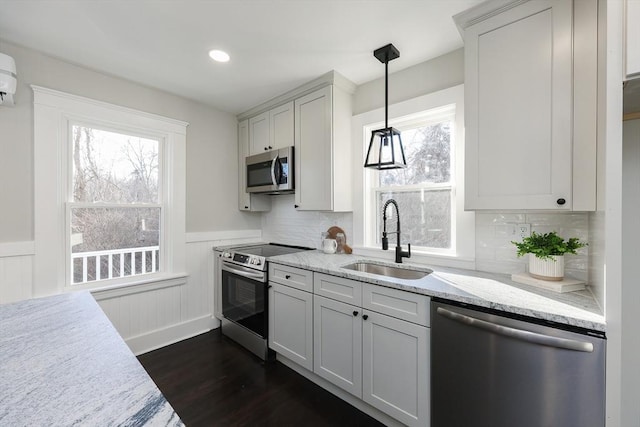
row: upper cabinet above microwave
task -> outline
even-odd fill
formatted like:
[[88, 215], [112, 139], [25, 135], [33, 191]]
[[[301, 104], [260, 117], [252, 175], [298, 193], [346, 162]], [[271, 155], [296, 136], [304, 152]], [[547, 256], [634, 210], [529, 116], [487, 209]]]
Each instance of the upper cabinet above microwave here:
[[274, 108], [249, 119], [249, 139], [250, 155], [258, 154], [269, 150], [289, 147], [294, 145], [294, 119], [293, 102], [290, 102]]
[[453, 17], [464, 36], [465, 69], [465, 208], [473, 210], [486, 209], [541, 209], [586, 211], [595, 210], [596, 198], [597, 38], [597, 0], [554, 0], [516, 1], [491, 0]]

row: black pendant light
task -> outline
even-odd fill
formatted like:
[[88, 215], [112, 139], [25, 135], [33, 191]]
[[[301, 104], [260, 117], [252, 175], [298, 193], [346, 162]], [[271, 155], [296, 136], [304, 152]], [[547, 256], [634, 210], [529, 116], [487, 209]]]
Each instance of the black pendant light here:
[[366, 168], [371, 168], [381, 170], [406, 168], [406, 161], [400, 133], [398, 130], [388, 125], [388, 62], [397, 58], [400, 56], [399, 51], [391, 43], [374, 51], [373, 54], [379, 61], [385, 64], [385, 127], [372, 131], [371, 137], [364, 166]]

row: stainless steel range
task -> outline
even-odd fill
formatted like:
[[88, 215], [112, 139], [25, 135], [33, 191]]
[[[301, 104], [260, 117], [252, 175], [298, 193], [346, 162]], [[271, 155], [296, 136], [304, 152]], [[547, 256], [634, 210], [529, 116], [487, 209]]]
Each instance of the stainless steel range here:
[[310, 248], [291, 246], [270, 243], [251, 246], [245, 246], [226, 250], [219, 253], [220, 261], [220, 276], [218, 280], [221, 290], [218, 294], [221, 299], [221, 311], [222, 333], [241, 344], [258, 356], [265, 360], [270, 358], [268, 346], [268, 257], [310, 250]]

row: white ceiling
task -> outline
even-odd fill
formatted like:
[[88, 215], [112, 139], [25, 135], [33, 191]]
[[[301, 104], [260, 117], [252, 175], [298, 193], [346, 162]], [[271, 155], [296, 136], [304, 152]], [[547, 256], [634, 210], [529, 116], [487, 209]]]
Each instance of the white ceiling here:
[[[400, 50], [401, 56], [388, 65], [391, 73], [461, 47], [463, 42], [450, 16], [477, 4], [482, 0], [0, 0], [0, 38], [84, 66], [190, 98], [232, 113], [239, 113], [335, 69], [358, 85], [384, 75], [384, 66], [372, 56], [373, 50], [390, 42]], [[225, 64], [215, 63], [206, 54], [213, 48], [223, 49], [231, 55], [231, 61]]]

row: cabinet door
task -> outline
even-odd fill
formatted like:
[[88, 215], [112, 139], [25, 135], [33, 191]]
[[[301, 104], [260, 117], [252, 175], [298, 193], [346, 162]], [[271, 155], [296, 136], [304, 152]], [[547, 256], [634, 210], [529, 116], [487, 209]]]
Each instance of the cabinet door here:
[[430, 417], [429, 370], [429, 329], [425, 327], [366, 310], [363, 313], [363, 400], [378, 409], [409, 426], [428, 426]]
[[626, 43], [625, 47], [626, 55], [626, 74], [627, 78], [636, 78], [640, 77], [640, 26], [637, 24], [640, 23], [640, 0], [626, 0], [625, 11], [626, 24], [625, 29]]
[[[296, 187], [295, 198], [296, 207], [300, 210], [333, 210], [332, 185], [333, 181], [332, 154], [332, 87], [328, 86], [295, 100], [295, 183]], [[351, 185], [347, 181], [344, 185]]]
[[250, 149], [249, 153], [252, 155], [261, 153], [269, 149], [270, 141], [269, 113], [268, 111], [249, 119], [249, 142]]
[[466, 124], [465, 209], [570, 209], [572, 204], [571, 178], [572, 162], [572, 0], [541, 0], [524, 3], [469, 27], [465, 31], [465, 118]]
[[361, 308], [319, 296], [314, 294], [314, 373], [361, 399], [362, 393], [362, 331]]
[[313, 294], [272, 282], [269, 282], [270, 286], [269, 293], [269, 327], [268, 340], [270, 348], [309, 370], [313, 370]]
[[249, 153], [249, 120], [244, 120], [238, 124], [238, 209], [242, 211], [269, 211], [271, 207], [271, 199], [268, 195], [252, 194], [246, 191], [246, 158]]
[[269, 111], [270, 129], [270, 145], [275, 149], [293, 146], [294, 144], [294, 106], [292, 101]]
[[246, 190], [246, 164], [245, 160], [249, 152], [249, 127], [248, 120], [244, 120], [238, 124], [238, 168], [239, 172], [238, 179], [238, 210], [250, 210], [250, 194]]

